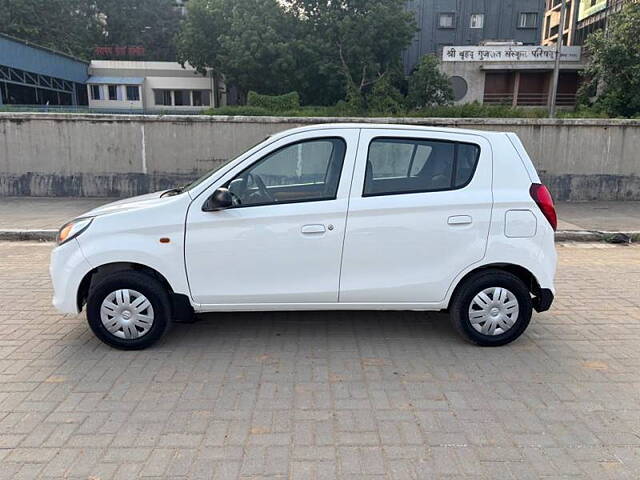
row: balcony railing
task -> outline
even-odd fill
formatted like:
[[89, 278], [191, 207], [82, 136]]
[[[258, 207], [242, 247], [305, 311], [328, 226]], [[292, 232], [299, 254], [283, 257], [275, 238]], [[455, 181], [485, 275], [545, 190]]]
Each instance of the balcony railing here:
[[[520, 92], [518, 95], [516, 105], [519, 106], [546, 106], [548, 103], [548, 93], [526, 93]], [[502, 93], [485, 93], [484, 98], [484, 104], [513, 105], [514, 95], [512, 92], [506, 92]], [[558, 93], [556, 99], [556, 106], [575, 106], [576, 102], [576, 94]]]
[[548, 102], [548, 93], [527, 93], [519, 92], [517, 100], [517, 106], [546, 106]]
[[502, 104], [513, 105], [513, 93], [484, 93], [484, 104]]

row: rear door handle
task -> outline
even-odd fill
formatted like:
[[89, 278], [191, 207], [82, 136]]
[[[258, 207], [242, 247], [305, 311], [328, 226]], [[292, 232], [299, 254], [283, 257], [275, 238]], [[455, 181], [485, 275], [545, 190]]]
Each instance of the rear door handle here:
[[459, 215], [455, 216], [450, 216], [448, 219], [448, 224], [451, 225], [462, 225], [471, 224], [472, 222], [472, 217], [467, 215]]
[[320, 224], [308, 224], [310, 225], [305, 225], [301, 227], [301, 233], [304, 234], [318, 234], [325, 233], [326, 229], [324, 225]]

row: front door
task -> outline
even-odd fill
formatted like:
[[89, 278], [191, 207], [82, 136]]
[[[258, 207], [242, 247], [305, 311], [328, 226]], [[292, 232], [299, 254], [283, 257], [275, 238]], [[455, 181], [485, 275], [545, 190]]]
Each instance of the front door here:
[[349, 210], [340, 288], [340, 303], [358, 303], [409, 304], [442, 302], [454, 278], [467, 267], [482, 259], [485, 252], [492, 210], [492, 152], [488, 141], [479, 135], [445, 133], [433, 131], [394, 131], [362, 130]]
[[[187, 215], [185, 251], [186, 269], [194, 302], [217, 309], [228, 305], [231, 309], [264, 305], [337, 302], [339, 277], [349, 192], [359, 133], [358, 129], [337, 129], [296, 134], [279, 140], [234, 169], [213, 185], [193, 202]], [[202, 212], [202, 205], [215, 189], [222, 186], [229, 188], [238, 206], [216, 212]]]

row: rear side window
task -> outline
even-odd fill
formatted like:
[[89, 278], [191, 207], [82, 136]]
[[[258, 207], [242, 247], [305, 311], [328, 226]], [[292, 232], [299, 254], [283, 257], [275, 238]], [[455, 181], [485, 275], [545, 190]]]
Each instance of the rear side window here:
[[368, 154], [363, 195], [369, 196], [451, 190], [463, 187], [469, 183], [475, 171], [480, 151], [479, 147], [473, 144], [458, 142], [396, 138], [378, 138], [371, 141]]

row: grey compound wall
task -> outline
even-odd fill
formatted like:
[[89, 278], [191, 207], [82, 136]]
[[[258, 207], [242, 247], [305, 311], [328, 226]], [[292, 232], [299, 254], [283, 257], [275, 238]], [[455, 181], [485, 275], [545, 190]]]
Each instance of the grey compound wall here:
[[37, 114], [2, 113], [0, 117], [0, 196], [129, 196], [171, 187], [191, 180], [237, 155], [273, 133], [298, 126], [331, 122], [372, 122], [454, 127], [515, 132], [520, 136], [542, 177], [558, 200], [640, 200], [640, 120], [460, 119], [402, 118], [398, 119], [239, 117]]

